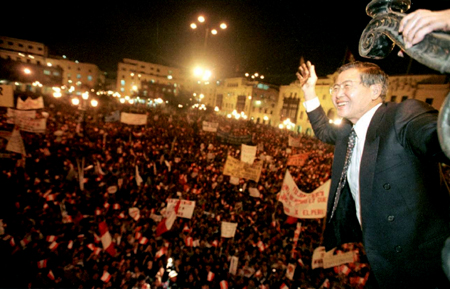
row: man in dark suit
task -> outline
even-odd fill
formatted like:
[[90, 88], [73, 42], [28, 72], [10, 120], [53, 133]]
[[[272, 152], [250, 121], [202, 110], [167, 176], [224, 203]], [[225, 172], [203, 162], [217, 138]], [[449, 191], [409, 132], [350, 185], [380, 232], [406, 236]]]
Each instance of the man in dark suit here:
[[317, 78], [314, 66], [309, 62], [301, 66], [297, 75], [305, 97], [305, 107], [316, 137], [324, 142], [335, 145], [335, 151], [332, 172], [332, 181], [328, 201], [326, 227], [324, 233], [324, 246], [329, 250], [343, 243], [362, 241], [371, 267], [371, 275], [367, 284], [369, 288], [450, 288], [450, 284], [442, 270], [441, 253], [445, 240], [450, 234], [450, 196], [440, 169], [440, 162], [450, 163], [439, 145], [437, 130], [438, 112], [429, 105], [415, 100], [407, 100], [399, 104], [384, 102], [388, 86], [388, 77], [377, 65], [366, 62], [355, 62], [344, 65], [337, 72], [336, 80], [330, 91], [337, 113], [344, 121], [339, 125], [331, 124], [320, 104], [315, 92]]

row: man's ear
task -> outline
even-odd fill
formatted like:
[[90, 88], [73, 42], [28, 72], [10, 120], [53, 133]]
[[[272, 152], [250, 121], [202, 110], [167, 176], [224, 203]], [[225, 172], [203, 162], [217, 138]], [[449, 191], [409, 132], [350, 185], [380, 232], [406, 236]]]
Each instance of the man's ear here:
[[382, 89], [381, 84], [374, 84], [370, 86], [371, 94], [371, 96], [372, 100], [376, 100], [377, 98], [381, 96], [381, 91]]

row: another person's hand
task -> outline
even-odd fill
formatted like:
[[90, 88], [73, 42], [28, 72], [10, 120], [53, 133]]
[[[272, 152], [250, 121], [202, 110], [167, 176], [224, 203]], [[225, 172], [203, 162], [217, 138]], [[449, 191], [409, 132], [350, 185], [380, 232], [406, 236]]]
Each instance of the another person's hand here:
[[315, 86], [318, 78], [317, 77], [315, 70], [315, 66], [310, 63], [312, 62], [308, 61], [307, 62], [302, 64], [299, 68], [299, 70], [296, 74], [301, 86], [305, 96], [305, 100], [309, 100], [315, 97], [316, 97], [315, 90]]
[[423, 9], [419, 9], [405, 16], [401, 21], [399, 27], [399, 33], [402, 33], [405, 44], [406, 49], [407, 49], [418, 43], [423, 40], [424, 37], [431, 32], [436, 31], [442, 31], [446, 32], [450, 31], [450, 9], [446, 10], [438, 11], [432, 11]]

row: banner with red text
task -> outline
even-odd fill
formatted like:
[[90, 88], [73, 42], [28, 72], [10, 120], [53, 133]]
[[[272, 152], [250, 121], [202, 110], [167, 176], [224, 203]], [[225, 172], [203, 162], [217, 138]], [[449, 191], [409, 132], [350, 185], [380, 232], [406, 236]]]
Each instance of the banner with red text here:
[[308, 158], [309, 155], [305, 153], [301, 154], [298, 154], [289, 156], [288, 160], [286, 165], [289, 166], [303, 166], [305, 162]]
[[278, 195], [278, 200], [283, 203], [284, 211], [286, 215], [298, 218], [310, 219], [311, 218], [324, 218], [326, 215], [326, 209], [331, 180], [327, 181], [314, 191], [311, 193], [305, 193], [299, 190], [289, 171], [287, 169], [280, 193]]
[[167, 199], [167, 211], [175, 210], [174, 209], [178, 201], [180, 201], [180, 203], [176, 216], [179, 217], [191, 219], [196, 205], [195, 201], [184, 200], [174, 199]]
[[251, 180], [258, 182], [261, 174], [262, 166], [262, 162], [256, 162], [252, 165], [238, 160], [228, 155], [224, 168], [223, 175], [231, 176]]

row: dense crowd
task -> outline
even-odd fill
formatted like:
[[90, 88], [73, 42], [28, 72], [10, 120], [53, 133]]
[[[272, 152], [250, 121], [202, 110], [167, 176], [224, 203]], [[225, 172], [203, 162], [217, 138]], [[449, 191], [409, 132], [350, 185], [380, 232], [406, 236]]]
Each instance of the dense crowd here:
[[[95, 117], [90, 112], [80, 128], [79, 118], [81, 111], [49, 99], [44, 110], [48, 115], [46, 133], [21, 132], [26, 151], [26, 161], [17, 153], [0, 159], [1, 165], [2, 202], [0, 210], [0, 222], [1, 287], [14, 288], [286, 288], [363, 288], [369, 270], [361, 244], [347, 244], [336, 251], [354, 251], [359, 253], [352, 263], [332, 268], [311, 268], [312, 254], [322, 241], [323, 219], [291, 219], [284, 213], [282, 203], [276, 200], [288, 168], [299, 189], [306, 193], [312, 192], [329, 178], [333, 155], [333, 147], [323, 144], [313, 137], [247, 121], [230, 119], [197, 111], [175, 111], [167, 108], [117, 107], [96, 111]], [[222, 172], [228, 156], [239, 159], [241, 146], [219, 142], [215, 132], [202, 131], [202, 121], [219, 123], [219, 129], [236, 136], [252, 135], [252, 144], [258, 147], [256, 161], [264, 162], [259, 181], [241, 179], [234, 185]], [[167, 198], [191, 200], [197, 202], [192, 218], [177, 218], [169, 231], [157, 236], [156, 230], [167, 204]], [[140, 126], [104, 121], [104, 117], [116, 110], [147, 114], [147, 124]], [[104, 250], [98, 225], [105, 221], [115, 249], [112, 254]], [[221, 221], [239, 223], [234, 238], [221, 238]], [[285, 166], [289, 155], [305, 153], [309, 156], [302, 167]], [[14, 127], [3, 114], [0, 131], [12, 131]], [[288, 135], [300, 139], [300, 147], [288, 147]], [[231, 257], [238, 257], [237, 272], [230, 272]], [[248, 188], [258, 188], [260, 198], [250, 196]], [[298, 222], [302, 224], [297, 243], [293, 241]], [[129, 208], [138, 208], [139, 215], [130, 214]], [[288, 271], [290, 264], [296, 267], [292, 276]]]

